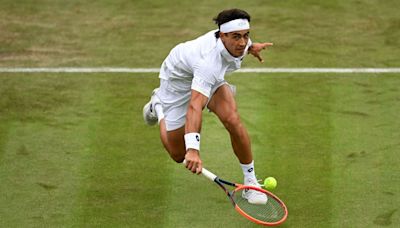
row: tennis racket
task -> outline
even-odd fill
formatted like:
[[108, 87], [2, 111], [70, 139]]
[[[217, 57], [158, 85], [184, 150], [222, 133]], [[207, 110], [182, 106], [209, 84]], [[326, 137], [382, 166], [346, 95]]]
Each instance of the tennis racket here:
[[[275, 226], [280, 224], [284, 222], [288, 215], [288, 211], [286, 205], [276, 196], [270, 192], [266, 190], [253, 186], [248, 186], [240, 184], [234, 183], [221, 179], [217, 176], [211, 172], [204, 168], [202, 168], [202, 175], [217, 184], [226, 194], [230, 200], [237, 212], [249, 220], [258, 224], [266, 226]], [[266, 204], [253, 204], [249, 203], [246, 199], [242, 197], [243, 192], [250, 190], [257, 191], [258, 193], [265, 194], [268, 199]], [[227, 190], [228, 185], [235, 188], [231, 191]], [[186, 164], [186, 161], [183, 162]]]

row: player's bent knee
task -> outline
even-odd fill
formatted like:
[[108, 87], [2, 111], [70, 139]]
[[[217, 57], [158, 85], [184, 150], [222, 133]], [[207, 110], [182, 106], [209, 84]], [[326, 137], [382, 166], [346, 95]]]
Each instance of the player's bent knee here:
[[239, 115], [237, 113], [233, 113], [229, 115], [222, 119], [221, 120], [226, 129], [229, 131], [233, 130], [241, 125], [241, 123]]

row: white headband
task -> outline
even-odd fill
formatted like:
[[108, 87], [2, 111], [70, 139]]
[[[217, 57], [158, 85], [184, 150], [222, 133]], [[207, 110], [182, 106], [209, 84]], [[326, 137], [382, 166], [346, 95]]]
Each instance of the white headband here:
[[220, 25], [220, 32], [227, 33], [235, 31], [250, 29], [250, 25], [248, 20], [246, 19], [235, 19]]

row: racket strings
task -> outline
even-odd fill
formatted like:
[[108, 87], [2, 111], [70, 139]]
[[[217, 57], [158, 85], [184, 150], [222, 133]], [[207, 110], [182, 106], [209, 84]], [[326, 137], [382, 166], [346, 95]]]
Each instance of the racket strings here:
[[[233, 192], [233, 199], [238, 207], [245, 213], [249, 216], [257, 220], [270, 223], [278, 222], [282, 220], [285, 216], [285, 210], [279, 201], [263, 192], [259, 191], [260, 194], [266, 194], [268, 198], [267, 204], [255, 204], [249, 203], [247, 199], [243, 198], [242, 194], [246, 190], [244, 189]], [[249, 191], [257, 191], [253, 189]]]

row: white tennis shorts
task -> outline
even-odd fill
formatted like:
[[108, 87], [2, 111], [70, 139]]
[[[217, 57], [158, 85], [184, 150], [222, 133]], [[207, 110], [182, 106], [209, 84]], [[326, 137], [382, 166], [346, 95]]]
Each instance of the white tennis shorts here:
[[[160, 79], [160, 88], [155, 95], [161, 100], [163, 107], [164, 114], [164, 118], [166, 125], [166, 131], [172, 131], [178, 129], [185, 125], [187, 109], [191, 96], [191, 88], [181, 89], [174, 89], [177, 87], [169, 81], [164, 79]], [[213, 86], [211, 90], [211, 94], [208, 101], [209, 101], [217, 89], [221, 86], [228, 83], [225, 80], [220, 82]]]

